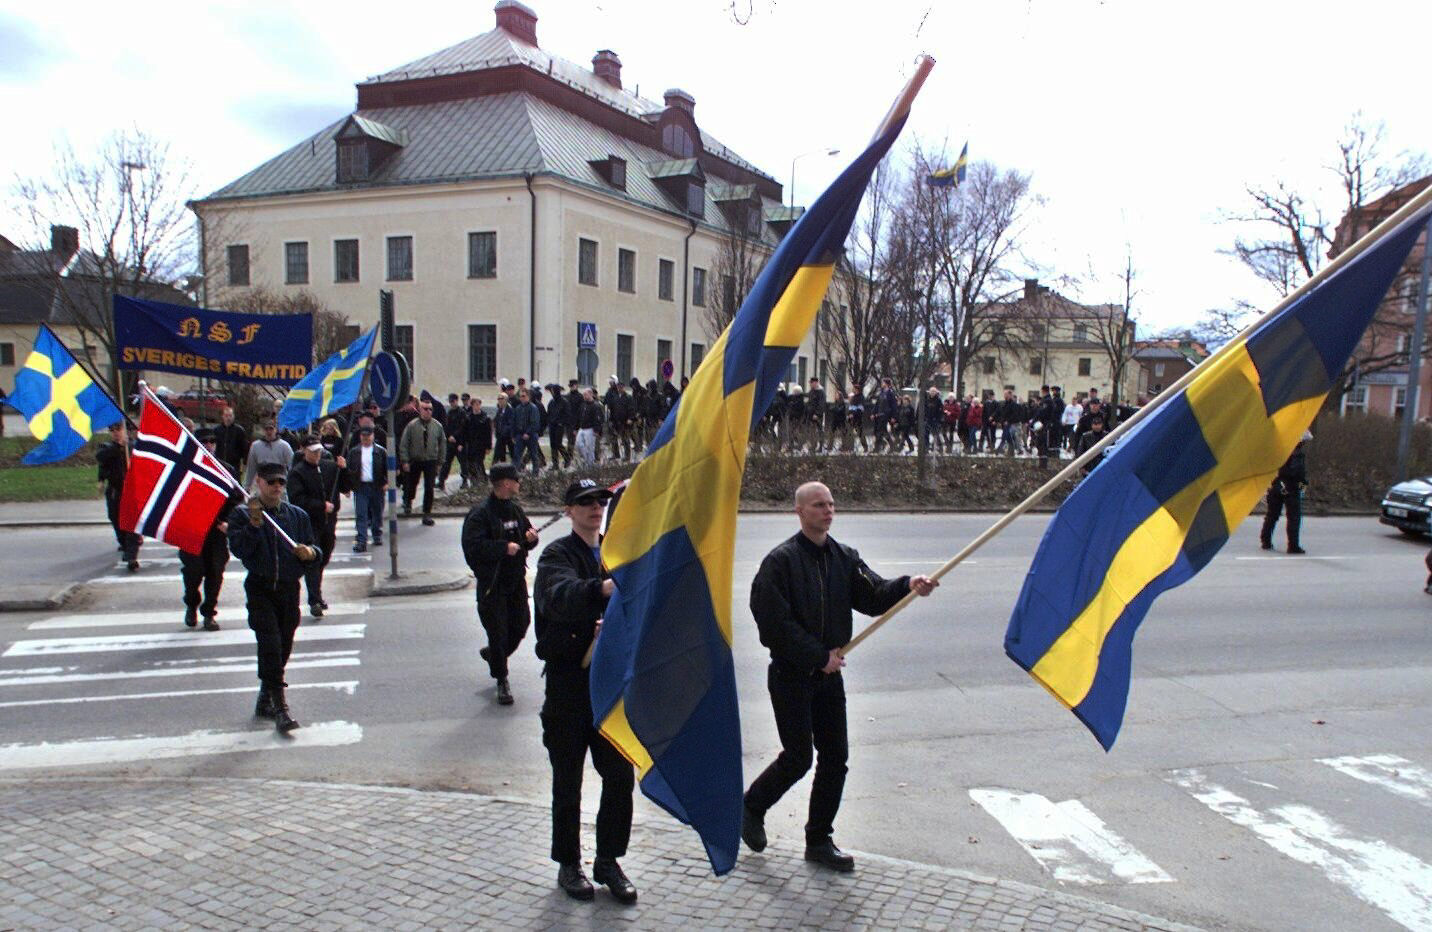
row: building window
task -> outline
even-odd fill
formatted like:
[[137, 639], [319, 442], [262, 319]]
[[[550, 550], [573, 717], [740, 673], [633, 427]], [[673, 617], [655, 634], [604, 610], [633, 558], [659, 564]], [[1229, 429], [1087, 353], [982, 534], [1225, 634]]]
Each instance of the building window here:
[[15, 366], [15, 347], [13, 343], [8, 342], [0, 343], [0, 366]]
[[670, 123], [663, 128], [662, 135], [662, 146], [669, 153], [679, 158], [686, 158], [692, 156], [695, 150], [694, 142], [686, 128], [678, 124]]
[[339, 184], [363, 181], [367, 179], [369, 170], [368, 148], [365, 141], [360, 139], [342, 141], [338, 144], [337, 161], [337, 180]]
[[1407, 387], [1396, 387], [1393, 394], [1392, 415], [1395, 419], [1400, 419], [1404, 414], [1406, 408], [1407, 398]]
[[1363, 386], [1355, 386], [1344, 395], [1342, 403], [1344, 413], [1366, 413], [1367, 403], [1367, 388]]
[[809, 358], [801, 355], [798, 359], [797, 383], [803, 387], [807, 385], [808, 379]]
[[704, 186], [695, 182], [689, 182], [687, 187], [686, 208], [688, 213], [698, 216], [704, 216], [705, 204], [705, 191]]
[[334, 282], [358, 282], [360, 269], [359, 262], [359, 241], [355, 239], [334, 240]]
[[1087, 324], [1079, 323], [1074, 325], [1073, 330], [1073, 340], [1076, 342], [1088, 342], [1089, 340]]
[[656, 377], [659, 382], [663, 381], [663, 375], [661, 370], [664, 362], [671, 359], [672, 353], [672, 340], [658, 339], [656, 345]]
[[659, 259], [658, 294], [659, 300], [673, 301], [674, 265], [673, 260]]
[[983, 373], [987, 375], [994, 374], [996, 365], [996, 358], [992, 356], [985, 356], [983, 359]]
[[497, 355], [496, 324], [473, 324], [468, 326], [469, 350], [469, 383], [491, 383], [497, 381]]
[[1030, 359], [1029, 368], [1029, 375], [1040, 376], [1042, 373], [1042, 363], [1043, 361], [1041, 357], [1034, 357]]
[[616, 338], [617, 347], [616, 356], [616, 374], [619, 381], [623, 384], [629, 383], [632, 377], [633, 351], [634, 337], [629, 334], [618, 334]]
[[818, 365], [818, 377], [822, 386], [828, 385], [828, 359], [820, 359]]
[[227, 249], [228, 273], [228, 285], [233, 286], [249, 286], [250, 280], [249, 247], [245, 245], [229, 245]]
[[690, 372], [694, 374], [704, 358], [705, 350], [704, 344], [693, 342], [690, 348]]
[[308, 242], [290, 242], [285, 244], [285, 284], [307, 284], [309, 280]]
[[495, 278], [497, 265], [496, 254], [496, 231], [468, 233], [468, 278]]
[[692, 272], [692, 305], [704, 308], [706, 300], [706, 283], [707, 273], [705, 269], [693, 267]]
[[1031, 337], [1033, 341], [1038, 342], [1043, 341], [1046, 336], [1046, 328], [1044, 324], [1040, 323], [1032, 324], [1031, 331]]
[[594, 286], [598, 284], [597, 266], [598, 248], [598, 242], [582, 238], [579, 242], [579, 262], [578, 275], [580, 284]]
[[636, 253], [632, 250], [618, 248], [618, 291], [630, 293], [635, 293], [636, 261]]
[[1080, 357], [1077, 363], [1077, 375], [1082, 376], [1091, 376], [1092, 360], [1088, 357]]
[[394, 236], [387, 238], [387, 281], [411, 281], [413, 277], [413, 236]]
[[1166, 368], [1166, 364], [1162, 362], [1154, 363], [1154, 376], [1161, 379], [1165, 374]]
[[408, 324], [399, 324], [394, 326], [394, 350], [403, 357], [408, 366], [410, 379], [416, 380], [415, 357], [415, 344], [414, 325]]

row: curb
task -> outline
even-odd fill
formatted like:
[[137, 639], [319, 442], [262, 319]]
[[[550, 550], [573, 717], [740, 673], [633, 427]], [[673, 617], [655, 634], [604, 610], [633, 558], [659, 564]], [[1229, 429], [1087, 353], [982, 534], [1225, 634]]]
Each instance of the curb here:
[[70, 582], [56, 587], [39, 584], [24, 584], [8, 587], [0, 598], [0, 612], [19, 612], [52, 610], [61, 607], [73, 597], [81, 584], [77, 582]]
[[381, 575], [375, 570], [372, 584], [369, 593], [370, 597], [393, 597], [425, 594], [466, 589], [474, 579], [469, 572], [422, 570], [408, 572], [395, 579]]

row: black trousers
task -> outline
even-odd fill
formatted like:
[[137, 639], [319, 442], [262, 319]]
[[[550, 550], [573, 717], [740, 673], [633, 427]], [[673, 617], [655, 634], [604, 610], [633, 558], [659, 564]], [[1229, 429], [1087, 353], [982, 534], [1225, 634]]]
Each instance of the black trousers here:
[[336, 513], [325, 516], [326, 520], [320, 525], [314, 525], [317, 544], [321, 551], [320, 559], [307, 564], [304, 573], [304, 580], [308, 603], [314, 605], [322, 601], [322, 586], [323, 574], [336, 546]]
[[496, 436], [496, 444], [493, 455], [493, 463], [510, 460], [514, 451], [513, 438], [500, 435]]
[[439, 463], [435, 460], [414, 460], [409, 462], [407, 470], [404, 474], [403, 499], [405, 508], [410, 508], [416, 494], [418, 481], [421, 477], [423, 485], [423, 494], [422, 513], [429, 516], [432, 510], [434, 487]]
[[552, 466], [557, 466], [560, 462], [565, 466], [570, 466], [572, 454], [570, 449], [563, 449], [563, 442], [566, 435], [565, 429], [560, 427], [554, 427], [549, 430], [549, 440], [552, 457]]
[[[179, 552], [184, 590], [184, 603], [187, 609], [197, 609], [204, 618], [213, 618], [217, 612], [217, 603], [223, 581], [223, 573], [229, 558], [229, 553], [224, 537], [209, 534], [199, 555], [193, 555], [183, 551]], [[203, 594], [201, 599], [201, 585]]]
[[113, 527], [117, 543], [123, 551], [123, 556], [126, 562], [137, 560], [138, 553], [142, 540], [141, 535], [121, 530], [119, 523], [119, 514], [122, 488], [111, 485], [106, 485], [105, 492], [105, 498], [108, 519]]
[[635, 779], [633, 767], [594, 726], [590, 710], [547, 710], [541, 712], [544, 745], [547, 749], [552, 768], [552, 829], [551, 858], [559, 864], [577, 863], [581, 860], [580, 837], [580, 801], [584, 767], [588, 752], [603, 783], [596, 823], [596, 857], [617, 859], [625, 855], [630, 837]]
[[445, 485], [450, 473], [452, 464], [457, 461], [459, 465], [460, 477], [461, 479], [461, 455], [457, 450], [455, 444], [449, 444], [446, 448], [445, 457], [441, 465], [438, 477], [438, 481], [439, 485]]
[[517, 649], [528, 630], [531, 619], [528, 593], [525, 582], [508, 590], [499, 586], [479, 597], [477, 604], [478, 615], [488, 639], [488, 663], [491, 676], [495, 679], [505, 679], [508, 675], [508, 659]]
[[759, 775], [745, 794], [745, 805], [757, 814], [763, 816], [811, 767], [814, 755], [815, 769], [805, 832], [808, 846], [831, 840], [834, 819], [839, 808], [847, 769], [848, 749], [845, 694], [842, 674], [799, 674], [773, 662], [768, 671], [768, 685], [782, 749], [776, 760]]
[[250, 574], [246, 577], [244, 585], [246, 595], [249, 627], [255, 632], [257, 644], [258, 677], [264, 686], [271, 688], [285, 687], [284, 671], [293, 646], [294, 636], [299, 624], [299, 584], [297, 580], [279, 581]]
[[484, 447], [464, 448], [461, 455], [462, 461], [463, 477], [471, 484], [475, 484], [480, 480], [485, 481], [486, 477], [485, 470], [485, 461], [488, 450]]
[[1260, 535], [1262, 543], [1271, 544], [1274, 531], [1280, 516], [1285, 508], [1287, 513], [1286, 532], [1288, 547], [1299, 547], [1299, 539], [1301, 519], [1301, 492], [1295, 488], [1285, 491], [1283, 483], [1277, 480], [1271, 484], [1267, 493], [1267, 506]]

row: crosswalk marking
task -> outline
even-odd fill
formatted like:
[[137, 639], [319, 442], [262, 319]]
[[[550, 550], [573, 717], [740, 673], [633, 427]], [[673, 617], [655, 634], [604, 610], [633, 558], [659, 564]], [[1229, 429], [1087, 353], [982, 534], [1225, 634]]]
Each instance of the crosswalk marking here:
[[[121, 574], [99, 576], [86, 581], [86, 585], [95, 585], [108, 586], [122, 584], [132, 584], [136, 582], [153, 583], [164, 581], [173, 583], [177, 586], [182, 585], [182, 575], [178, 572], [155, 575], [146, 573], [135, 574], [126, 572]], [[374, 571], [371, 567], [331, 567], [324, 571], [324, 580], [339, 578], [353, 578], [372, 575]], [[231, 565], [224, 573], [225, 585], [241, 585], [246, 572], [241, 565], [236, 568]]]
[[1091, 811], [1076, 799], [1055, 803], [1041, 795], [994, 788], [972, 788], [968, 794], [1002, 825], [1020, 845], [1060, 882], [1090, 885], [1112, 883], [1171, 883], [1173, 878], [1109, 828]]
[[1396, 755], [1383, 754], [1358, 757], [1350, 756], [1320, 759], [1319, 762], [1356, 779], [1385, 789], [1393, 793], [1432, 807], [1432, 772]]
[[1382, 840], [1356, 837], [1324, 814], [1304, 805], [1281, 805], [1264, 812], [1226, 788], [1210, 781], [1206, 775], [1196, 769], [1172, 772], [1169, 779], [1220, 816], [1249, 829], [1272, 848], [1293, 859], [1320, 869], [1324, 875], [1409, 929], [1432, 929], [1432, 866]]
[[[253, 645], [254, 634], [245, 628], [200, 634], [193, 631], [23, 640], [16, 642], [0, 656], [6, 658], [102, 652]], [[359, 624], [309, 626], [303, 629], [303, 642], [335, 640], [362, 639], [366, 625]]]
[[[38, 631], [137, 626], [160, 626], [179, 627], [182, 623], [182, 606], [176, 597], [176, 606], [172, 611], [116, 612], [99, 615], [74, 614], [56, 616], [29, 623], [27, 630]], [[330, 620], [367, 613], [369, 607], [366, 602], [353, 603], [336, 603], [324, 614]], [[247, 624], [247, 609], [241, 605], [218, 608], [216, 619], [219, 623]], [[305, 637], [309, 629], [306, 625], [300, 637]]]
[[362, 728], [356, 724], [344, 721], [333, 721], [307, 725], [285, 737], [277, 735], [271, 726], [238, 732], [196, 731], [185, 734], [160, 737], [139, 736], [123, 738], [108, 737], [56, 743], [0, 745], [0, 770], [12, 770], [114, 763], [238, 752], [347, 745], [362, 741]]
[[[230, 693], [253, 693], [256, 687], [250, 686], [123, 694], [7, 701], [0, 702], [0, 708], [117, 701], [139, 699], [177, 698]], [[291, 684], [287, 688], [288, 693], [300, 689], [330, 689], [353, 695], [358, 685], [357, 680]]]
[[[157, 665], [144, 669], [94, 673], [77, 673], [78, 667], [58, 668], [45, 668], [39, 671], [19, 671], [14, 675], [0, 677], [0, 686], [23, 686], [112, 681], [140, 678], [244, 673], [253, 676], [256, 663], [251, 655], [226, 659], [218, 658], [205, 661], [206, 666], [173, 666]], [[294, 653], [286, 667], [287, 670], [351, 666], [357, 666], [361, 663], [355, 650], [348, 656], [334, 656], [314, 657], [308, 654]]]

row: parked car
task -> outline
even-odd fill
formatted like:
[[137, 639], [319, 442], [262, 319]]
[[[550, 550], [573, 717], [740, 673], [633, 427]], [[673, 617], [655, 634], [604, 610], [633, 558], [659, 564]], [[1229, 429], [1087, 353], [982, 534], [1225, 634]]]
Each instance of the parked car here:
[[207, 390], [192, 389], [176, 395], [171, 395], [166, 399], [170, 406], [181, 415], [189, 417], [197, 421], [218, 421], [222, 407], [232, 404], [230, 397], [224, 392], [216, 390]]
[[1381, 505], [1380, 522], [1395, 527], [1408, 536], [1432, 535], [1432, 523], [1428, 522], [1432, 514], [1432, 477], [1410, 479], [1394, 486], [1384, 495]]

